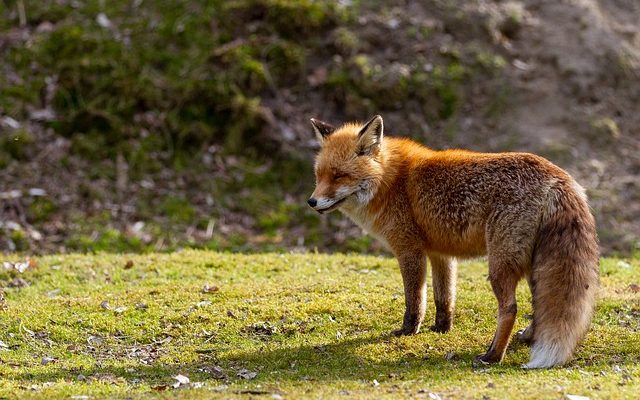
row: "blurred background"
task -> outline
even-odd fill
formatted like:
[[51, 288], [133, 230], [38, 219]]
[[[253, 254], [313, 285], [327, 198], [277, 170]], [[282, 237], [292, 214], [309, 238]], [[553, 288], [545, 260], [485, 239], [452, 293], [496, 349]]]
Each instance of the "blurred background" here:
[[381, 248], [338, 212], [320, 217], [304, 204], [314, 185], [312, 165], [317, 146], [308, 121], [311, 116], [336, 124], [383, 114], [386, 134], [408, 136], [436, 149], [462, 147], [480, 151], [529, 151], [543, 155], [573, 174], [588, 190], [605, 254], [626, 254], [640, 249], [640, 3], [636, 0], [523, 1], [457, 0], [391, 1], [309, 0], [152, 1], [148, 0], [0, 0], [0, 251], [36, 253], [91, 251], [169, 251], [185, 247], [235, 251], [300, 250], [379, 252]]

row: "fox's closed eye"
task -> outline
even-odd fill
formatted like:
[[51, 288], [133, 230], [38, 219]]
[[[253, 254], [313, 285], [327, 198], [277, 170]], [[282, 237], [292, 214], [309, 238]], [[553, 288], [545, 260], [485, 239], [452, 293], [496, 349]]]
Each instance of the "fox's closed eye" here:
[[334, 179], [336, 180], [348, 177], [348, 174], [344, 173], [335, 173], [334, 175]]

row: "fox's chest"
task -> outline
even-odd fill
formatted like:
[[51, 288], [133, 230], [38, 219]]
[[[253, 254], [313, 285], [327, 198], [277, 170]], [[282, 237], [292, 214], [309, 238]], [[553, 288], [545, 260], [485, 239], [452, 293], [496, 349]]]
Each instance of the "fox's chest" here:
[[387, 241], [382, 233], [377, 231], [374, 226], [376, 217], [375, 215], [371, 215], [367, 212], [366, 207], [348, 204], [340, 210], [364, 231], [382, 243], [386, 249], [392, 251]]

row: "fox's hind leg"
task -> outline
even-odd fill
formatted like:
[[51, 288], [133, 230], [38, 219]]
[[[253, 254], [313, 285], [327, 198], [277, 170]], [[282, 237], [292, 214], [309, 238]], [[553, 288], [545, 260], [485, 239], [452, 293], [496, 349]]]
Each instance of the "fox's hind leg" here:
[[[518, 340], [526, 344], [531, 344], [533, 337], [533, 321], [528, 327], [517, 332], [516, 337]], [[532, 295], [533, 296], [534, 291], [534, 283], [532, 279], [532, 274], [528, 272], [527, 277], [528, 284]]]
[[443, 333], [448, 332], [452, 326], [455, 308], [457, 264], [455, 258], [448, 257], [437, 255], [429, 255], [429, 259], [431, 264], [434, 300], [436, 309], [435, 324], [429, 328], [433, 331]]
[[502, 360], [509, 342], [517, 313], [516, 290], [519, 279], [531, 272], [531, 257], [538, 218], [528, 210], [535, 209], [535, 203], [531, 204], [523, 202], [496, 213], [487, 223], [487, 250], [489, 266], [489, 280], [498, 303], [498, 309], [497, 328], [492, 342], [486, 353], [476, 357], [476, 362], [487, 363], [496, 363]]
[[489, 258], [489, 279], [493, 290], [498, 302], [498, 315], [497, 328], [493, 340], [486, 353], [476, 357], [476, 362], [485, 363], [496, 363], [501, 361], [508, 345], [515, 320], [517, 311], [516, 294], [516, 289], [520, 276], [518, 272], [518, 268], [504, 262], [498, 262]]
[[405, 298], [405, 311], [402, 328], [391, 333], [396, 336], [411, 335], [418, 333], [425, 314], [426, 306], [426, 292], [427, 288], [426, 281], [426, 256], [421, 252], [407, 252], [398, 257], [404, 286]]

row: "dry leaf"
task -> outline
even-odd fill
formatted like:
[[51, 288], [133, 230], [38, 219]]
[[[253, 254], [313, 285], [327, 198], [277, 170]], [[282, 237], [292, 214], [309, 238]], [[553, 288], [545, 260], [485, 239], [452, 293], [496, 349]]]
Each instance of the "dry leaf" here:
[[203, 293], [214, 293], [218, 291], [219, 291], [219, 287], [214, 285], [205, 284], [202, 290]]
[[95, 373], [91, 378], [92, 380], [102, 382], [111, 383], [115, 383], [118, 381], [118, 377], [115, 375], [111, 373]]
[[629, 269], [631, 268], [631, 264], [628, 263], [628, 262], [621, 260], [617, 262], [617, 267], [625, 269]]
[[96, 18], [96, 23], [103, 28], [107, 29], [112, 27], [112, 23], [110, 19], [103, 13], [99, 13]]
[[179, 375], [172, 377], [177, 381], [171, 386], [174, 388], [178, 388], [181, 386], [187, 385], [190, 383], [190, 379], [186, 376], [179, 374]]
[[3, 266], [5, 270], [14, 270], [20, 273], [24, 272], [28, 269], [37, 267], [37, 261], [33, 259], [26, 257], [25, 261], [17, 262], [3, 262]]
[[244, 379], [249, 380], [253, 379], [257, 376], [257, 372], [253, 371], [250, 371], [246, 369], [240, 369], [242, 370], [238, 371], [237, 376]]
[[88, 344], [98, 346], [102, 345], [104, 343], [104, 339], [100, 336], [96, 335], [90, 335], [87, 339]]
[[14, 288], [20, 288], [24, 287], [29, 286], [29, 282], [24, 279], [20, 277], [16, 277], [11, 281], [7, 284], [7, 287]]
[[202, 372], [208, 372], [215, 379], [219, 380], [223, 380], [227, 379], [227, 376], [224, 371], [221, 367], [216, 365], [211, 368], [205, 367]]
[[46, 365], [52, 363], [53, 363], [57, 360], [55, 358], [47, 356], [44, 356], [41, 361], [42, 365]]

